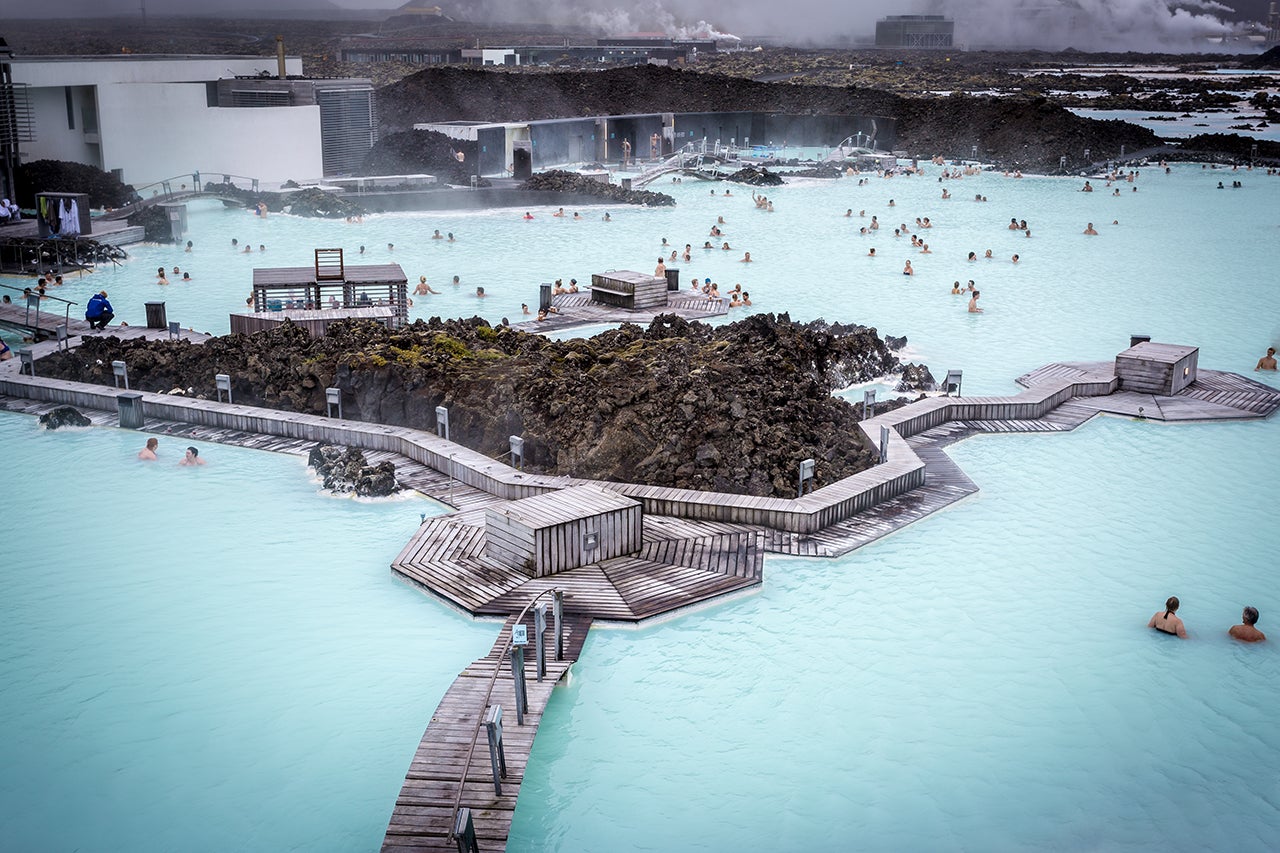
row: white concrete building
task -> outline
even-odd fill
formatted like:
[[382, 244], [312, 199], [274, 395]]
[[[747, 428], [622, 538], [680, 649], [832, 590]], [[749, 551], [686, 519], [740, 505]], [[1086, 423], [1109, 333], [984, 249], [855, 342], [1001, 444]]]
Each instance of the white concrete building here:
[[[23, 163], [45, 158], [80, 162], [118, 173], [123, 181], [137, 186], [198, 171], [210, 175], [232, 174], [258, 179], [266, 183], [315, 178], [323, 174], [321, 106], [315, 103], [300, 105], [219, 106], [218, 80], [277, 76], [276, 56], [111, 55], [86, 57], [14, 56], [11, 64], [14, 85], [25, 89], [33, 121], [33, 141], [22, 143], [18, 152]], [[288, 56], [285, 70], [289, 76], [302, 75], [302, 59]]]

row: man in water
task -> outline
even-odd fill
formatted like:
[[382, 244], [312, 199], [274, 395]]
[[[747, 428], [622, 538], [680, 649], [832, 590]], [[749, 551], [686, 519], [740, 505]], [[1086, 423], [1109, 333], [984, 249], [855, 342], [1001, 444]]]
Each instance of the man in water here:
[[198, 449], [193, 446], [189, 446], [186, 450], [184, 457], [179, 463], [180, 466], [201, 466], [206, 464], [206, 460], [200, 458]]
[[1098, 233], [1094, 227], [1093, 222], [1088, 222], [1086, 228], [1082, 234], [1096, 236]]
[[1229, 636], [1244, 642], [1258, 642], [1266, 639], [1265, 634], [1255, 627], [1259, 617], [1257, 609], [1251, 606], [1245, 606], [1242, 612], [1242, 624], [1232, 626], [1229, 630]]
[[1179, 599], [1174, 595], [1166, 600], [1166, 610], [1154, 614], [1149, 621], [1148, 628], [1154, 628], [1160, 632], [1177, 636], [1184, 639], [1188, 637], [1183, 621], [1175, 614], [1180, 605]]
[[1276, 349], [1273, 347], [1269, 347], [1264, 356], [1260, 358], [1255, 368], [1255, 371], [1265, 370], [1272, 371], [1277, 371]]
[[983, 313], [983, 309], [977, 306], [977, 301], [980, 296], [980, 291], [976, 290], [973, 290], [967, 309], [969, 313]]
[[138, 452], [137, 457], [140, 460], [152, 461], [157, 460], [156, 450], [158, 446], [158, 439], [152, 437], [147, 440], [144, 448]]

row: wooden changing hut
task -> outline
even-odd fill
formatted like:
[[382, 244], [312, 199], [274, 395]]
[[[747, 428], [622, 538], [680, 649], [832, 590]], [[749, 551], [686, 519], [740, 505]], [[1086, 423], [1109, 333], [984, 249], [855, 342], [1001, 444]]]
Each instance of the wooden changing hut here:
[[512, 568], [531, 568], [533, 575], [539, 577], [639, 551], [641, 547], [642, 511], [639, 503], [618, 493], [596, 486], [584, 485], [488, 507], [485, 516], [485, 551], [488, 556]]
[[1118, 354], [1115, 361], [1115, 374], [1118, 380], [1119, 390], [1168, 396], [1176, 394], [1195, 382], [1197, 375], [1198, 347], [1157, 343], [1143, 341]]
[[407, 277], [399, 264], [344, 265], [343, 249], [316, 249], [314, 267], [258, 268], [253, 269], [253, 313], [293, 310], [304, 311], [383, 307], [391, 308], [395, 326], [407, 321]]
[[612, 271], [599, 274], [592, 274], [591, 301], [631, 310], [665, 306], [667, 302], [667, 279], [633, 271]]

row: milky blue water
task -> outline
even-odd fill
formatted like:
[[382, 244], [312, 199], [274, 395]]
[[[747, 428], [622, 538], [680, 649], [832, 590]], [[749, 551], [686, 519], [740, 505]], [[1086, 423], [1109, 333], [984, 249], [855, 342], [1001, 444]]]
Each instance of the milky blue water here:
[[105, 429], [46, 432], [31, 417], [3, 414], [0, 418], [0, 467], [5, 473], [0, 585], [0, 848], [7, 851], [372, 850], [380, 843], [404, 774], [431, 713], [461, 667], [490, 648], [497, 627], [464, 619], [393, 578], [387, 566], [434, 503], [423, 499], [368, 503], [322, 496], [299, 458], [198, 443], [209, 464], [196, 470], [175, 465], [186, 442], [160, 437], [160, 462], [142, 463], [133, 458], [144, 440], [138, 433]]
[[[1264, 632], [1280, 610], [1269, 566], [1278, 548], [1276, 422], [1166, 426], [1106, 417], [1066, 436], [1004, 436], [967, 440], [952, 452], [983, 490], [974, 498], [838, 561], [769, 558], [761, 594], [639, 631], [593, 631], [571, 686], [557, 693], [536, 744], [513, 830], [511, 850], [1032, 850], [1267, 849], [1280, 816], [1272, 710], [1280, 699], [1274, 651], [1231, 644], [1224, 635], [1246, 602], [1260, 608]], [[33, 518], [111, 518], [110, 531], [134, 547], [173, 534], [173, 543], [146, 574], [168, 590], [127, 586], [137, 556], [97, 548], [92, 578], [121, 576], [87, 604], [67, 600], [84, 569], [56, 566], [35, 551], [6, 577], [8, 647], [25, 650], [4, 664], [5, 724], [44, 732], [38, 748], [7, 764], [0, 830], [49, 831], [41, 805], [52, 791], [93, 805], [93, 833], [50, 846], [173, 850], [194, 824], [226, 831], [208, 849], [375, 848], [417, 739], [454, 672], [487, 649], [492, 637], [390, 580], [385, 569], [417, 520], [418, 505], [390, 505], [387, 520], [316, 521], [324, 511], [365, 513], [299, 484], [302, 506], [265, 525], [267, 539], [303, 532], [269, 567], [228, 581], [217, 608], [188, 605], [187, 585], [167, 585], [173, 550], [185, 547], [202, 594], [254, 551], [224, 553], [223, 539], [265, 529], [259, 518], [300, 464], [251, 453], [252, 515], [222, 487], [190, 501], [192, 483], [223, 476], [235, 449], [209, 448], [219, 464], [197, 472], [138, 468], [130, 458], [137, 437], [46, 436], [19, 417], [0, 420], [0, 464], [9, 473], [42, 447], [98, 474], [77, 499], [21, 481], [22, 502], [7, 497], [6, 543]], [[1274, 286], [1280, 178], [1178, 165], [1168, 174], [1144, 168], [1137, 182], [1080, 194], [1081, 179], [983, 176], [940, 184], [931, 177], [803, 182], [769, 190], [776, 212], [756, 212], [745, 189], [726, 199], [702, 184], [655, 185], [678, 196], [676, 209], [584, 208], [582, 222], [519, 211], [371, 216], [361, 225], [267, 218], [196, 205], [191, 216], [194, 251], [142, 246], [129, 266], [66, 287], [109, 290], [121, 316], [138, 323], [146, 299], [168, 299], [170, 317], [218, 332], [247, 294], [253, 265], [307, 265], [312, 246], [365, 244], [371, 262], [397, 261], [444, 293], [417, 299], [413, 314], [515, 316], [541, 282], [614, 268], [651, 269], [662, 241], [700, 246], [719, 215], [732, 252], [697, 250], [682, 272], [746, 287], [759, 310], [867, 324], [911, 338], [909, 355], [940, 370], [964, 368], [967, 393], [1016, 393], [1013, 377], [1055, 359], [1112, 359], [1134, 332], [1201, 347], [1201, 366], [1249, 373], [1266, 346], [1280, 343], [1280, 294]], [[170, 659], [140, 669], [99, 658], [98, 649], [130, 644], [134, 620], [115, 617], [122, 607], [183, 615], [148, 635], [191, 634], [173, 646], [224, 676], [209, 683], [167, 673]], [[279, 583], [343, 626], [336, 641], [313, 623], [295, 638], [297, 607], [259, 607], [263, 578], [293, 572], [312, 581]], [[69, 629], [93, 655], [82, 669], [69, 651], [42, 665], [62, 679], [10, 697], [9, 684], [33, 679], [25, 659], [60, 644]], [[343, 587], [315, 591], [314, 565], [350, 564], [387, 596], [367, 599]], [[1144, 623], [1170, 593], [1180, 595], [1192, 641], [1181, 643], [1148, 633]], [[244, 754], [206, 745], [208, 721], [244, 717]], [[398, 624], [411, 643], [373, 644], [354, 626]], [[218, 768], [198, 777], [174, 757], [195, 742]], [[971, 316], [950, 283], [975, 279], [987, 313]], [[891, 228], [930, 216], [924, 255]], [[405, 716], [367, 733], [358, 699]], [[189, 265], [198, 283], [157, 287], [153, 269]], [[355, 753], [368, 773], [340, 789], [331, 770]], [[337, 711], [311, 728], [261, 722], [310, 715], [334, 705]], [[252, 656], [226, 640], [279, 630]], [[100, 741], [126, 747], [97, 763], [79, 756]], [[266, 255], [230, 252], [230, 237], [269, 244]], [[57, 736], [76, 719], [106, 717], [72, 740]], [[104, 611], [87, 640], [77, 626], [84, 609]], [[251, 631], [210, 617], [255, 612]], [[257, 706], [257, 692], [283, 693], [284, 709]], [[129, 809], [138, 809], [160, 841], [150, 846]], [[1012, 216], [1028, 220], [1033, 237], [1005, 228]], [[884, 225], [872, 237], [857, 234], [874, 214]], [[457, 235], [454, 244], [426, 239], [434, 228]], [[315, 775], [325, 788], [324, 808], [315, 807]], [[258, 816], [221, 826], [239, 808]], [[134, 722], [140, 706], [163, 722]], [[207, 715], [179, 727], [192, 705]], [[347, 534], [315, 541], [313, 529]]]

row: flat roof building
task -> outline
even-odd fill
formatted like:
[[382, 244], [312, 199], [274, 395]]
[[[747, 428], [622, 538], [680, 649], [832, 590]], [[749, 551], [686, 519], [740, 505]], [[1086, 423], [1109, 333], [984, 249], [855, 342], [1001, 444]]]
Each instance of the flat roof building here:
[[915, 49], [940, 49], [953, 47], [954, 31], [954, 22], [941, 15], [896, 15], [881, 19], [876, 23], [875, 45], [879, 47]]

